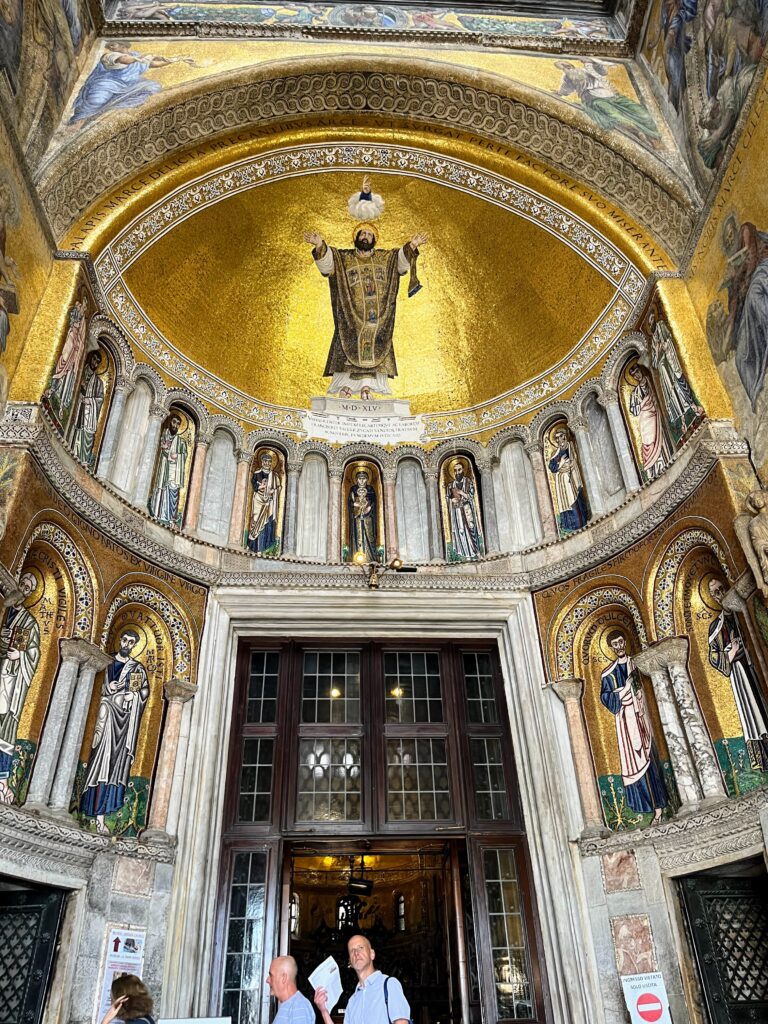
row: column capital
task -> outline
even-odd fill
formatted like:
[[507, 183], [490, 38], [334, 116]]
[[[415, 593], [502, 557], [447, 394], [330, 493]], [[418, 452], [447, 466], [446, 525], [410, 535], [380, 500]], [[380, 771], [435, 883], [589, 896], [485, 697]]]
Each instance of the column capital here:
[[198, 688], [197, 684], [173, 677], [164, 684], [164, 696], [169, 703], [176, 703], [183, 704], [194, 698]]
[[286, 465], [287, 471], [290, 475], [292, 473], [296, 474], [300, 473], [303, 467], [303, 461], [299, 460], [300, 461], [288, 461]]
[[554, 680], [549, 684], [553, 691], [561, 701], [565, 704], [572, 701], [580, 702], [584, 692], [585, 683], [583, 679], [574, 677]]
[[340, 482], [343, 476], [343, 469], [339, 467], [335, 467], [331, 466], [328, 471], [330, 480], [337, 480]]
[[135, 389], [135, 384], [128, 378], [124, 376], [118, 376], [115, 381], [114, 390], [129, 393]]
[[597, 399], [599, 405], [607, 409], [610, 406], [619, 405], [619, 397], [618, 393], [612, 390], [606, 390]]
[[205, 448], [209, 447], [212, 441], [212, 436], [209, 434], [198, 434], [195, 440], [195, 447], [205, 447]]
[[149, 413], [150, 417], [163, 420], [167, 415], [168, 411], [165, 407], [158, 403], [156, 403], [151, 406]]
[[670, 664], [680, 664], [685, 665], [687, 661], [689, 641], [687, 637], [679, 636], [661, 639], [655, 642], [637, 654], [631, 655], [633, 661], [640, 671], [649, 675], [655, 672], [665, 671]]
[[543, 443], [539, 440], [535, 440], [523, 445], [525, 451], [529, 454], [538, 454], [543, 453]]
[[397, 477], [397, 469], [395, 468], [388, 467], [382, 471], [382, 478], [385, 483], [396, 483]]
[[250, 462], [253, 457], [253, 452], [240, 449], [237, 454], [237, 460], [239, 464]]
[[745, 613], [747, 610], [746, 600], [740, 590], [738, 583], [732, 586], [724, 596], [722, 601], [722, 605], [725, 610], [729, 611]]
[[100, 648], [86, 639], [78, 637], [61, 638], [59, 642], [61, 655], [63, 659], [73, 660], [84, 664], [95, 658], [97, 661], [104, 660], [106, 664], [99, 667], [104, 667], [111, 662], [112, 658]]
[[423, 471], [423, 476], [426, 482], [432, 483], [436, 483], [438, 479], [439, 474], [437, 469], [425, 468]]
[[578, 433], [585, 432], [590, 428], [585, 418], [577, 417], [569, 420], [568, 425], [573, 431]]

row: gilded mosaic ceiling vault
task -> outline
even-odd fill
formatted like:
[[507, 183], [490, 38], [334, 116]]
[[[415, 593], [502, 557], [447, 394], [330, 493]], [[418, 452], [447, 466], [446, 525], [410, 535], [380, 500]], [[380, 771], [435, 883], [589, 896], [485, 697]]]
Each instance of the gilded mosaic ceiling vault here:
[[[674, 255], [680, 255], [691, 234], [693, 211], [690, 189], [663, 162], [618, 130], [608, 131], [578, 108], [578, 92], [556, 100], [520, 84], [453, 66], [444, 68], [432, 62], [376, 57], [380, 70], [372, 71], [370, 56], [331, 56], [239, 70], [177, 90], [156, 93], [141, 112], [119, 111], [84, 131], [72, 129], [72, 136], [43, 169], [38, 187], [55, 231], [61, 237], [103, 195], [126, 185], [130, 178], [159, 160], [237, 129], [241, 138], [275, 130], [277, 123], [315, 117], [358, 126], [362, 124], [403, 133], [410, 124], [426, 124], [432, 133], [475, 132], [475, 146], [487, 150], [514, 148], [529, 159], [546, 162], [553, 177], [591, 183], [607, 201], [651, 232]], [[650, 126], [638, 112], [639, 121]]]

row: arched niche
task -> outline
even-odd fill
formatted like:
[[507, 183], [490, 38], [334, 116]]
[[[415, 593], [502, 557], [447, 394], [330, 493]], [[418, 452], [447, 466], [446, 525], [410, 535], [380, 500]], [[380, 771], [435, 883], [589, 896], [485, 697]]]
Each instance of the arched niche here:
[[329, 490], [328, 465], [325, 458], [320, 453], [310, 452], [304, 456], [299, 479], [296, 518], [296, 553], [300, 556], [325, 561], [327, 557], [328, 532]]
[[473, 457], [462, 452], [447, 455], [441, 462], [438, 470], [446, 560], [456, 562], [480, 559], [486, 553], [486, 541], [484, 533], [479, 476]]
[[410, 562], [422, 562], [430, 560], [429, 527], [429, 517], [426, 486], [422, 466], [416, 458], [406, 457], [398, 460], [395, 491], [396, 499], [396, 518], [398, 543], [400, 558]]
[[543, 433], [544, 460], [547, 468], [547, 479], [552, 499], [559, 537], [563, 539], [586, 525], [590, 518], [590, 513], [578, 446], [565, 418], [558, 418], [548, 424]]
[[261, 444], [255, 449], [250, 468], [244, 544], [253, 554], [265, 556], [277, 556], [281, 553], [287, 488], [286, 455], [282, 449], [272, 444]]
[[153, 393], [149, 384], [141, 377], [126, 401], [116, 450], [109, 476], [110, 482], [130, 501], [134, 493], [148, 426], [149, 416], [153, 400]]
[[385, 538], [384, 498], [381, 467], [371, 459], [360, 458], [349, 461], [344, 469], [341, 492], [341, 560], [345, 562], [356, 561], [355, 556], [366, 561], [384, 562], [386, 547]]
[[69, 440], [76, 457], [91, 470], [95, 469], [109, 413], [110, 405], [116, 379], [116, 364], [114, 356], [107, 345], [100, 338], [97, 348], [86, 352], [75, 408], [70, 427]]
[[18, 606], [5, 609], [0, 630], [0, 802], [21, 804], [25, 801], [60, 658], [59, 641], [72, 635], [77, 615], [76, 589], [64, 556], [55, 544], [66, 537], [59, 529], [47, 536], [34, 536], [24, 555], [18, 571], [19, 588], [24, 597]]
[[583, 411], [588, 427], [588, 434], [600, 491], [606, 511], [610, 511], [624, 500], [626, 493], [617, 449], [606, 410], [600, 403], [595, 392], [587, 396], [583, 404]]
[[583, 712], [590, 744], [602, 810], [606, 824], [613, 832], [645, 826], [672, 815], [680, 803], [652, 686], [633, 665], [632, 656], [641, 650], [635, 616], [626, 604], [601, 604], [585, 618], [575, 633], [573, 644], [576, 675], [584, 680]]
[[522, 440], [514, 437], [502, 446], [498, 461], [493, 470], [493, 479], [496, 497], [496, 512], [499, 531], [500, 547], [502, 551], [517, 551], [536, 544], [542, 539], [543, 534], [532, 466]]
[[197, 419], [187, 408], [179, 404], [172, 404], [162, 424], [148, 501], [148, 510], [151, 516], [163, 525], [181, 528], [184, 518], [184, 512], [187, 501], [198, 428]]
[[86, 283], [81, 283], [78, 288], [68, 311], [66, 332], [59, 355], [43, 397], [43, 403], [56, 428], [63, 437], [67, 435], [78, 394], [78, 388], [88, 341], [88, 322], [90, 315], [94, 312], [95, 304]]
[[232, 510], [237, 469], [237, 460], [234, 438], [228, 430], [219, 428], [214, 431], [206, 459], [197, 534], [203, 539], [216, 543], [227, 544]]
[[659, 399], [652, 372], [641, 364], [637, 355], [633, 355], [625, 362], [619, 377], [618, 392], [634, 455], [643, 481], [648, 482], [658, 477], [670, 463], [673, 452], [664, 411]]
[[730, 588], [726, 569], [711, 546], [699, 545], [686, 552], [677, 568], [674, 587], [674, 607], [676, 631], [689, 637], [690, 674], [728, 792], [732, 796], [739, 796], [768, 782], [768, 706], [766, 686], [765, 642], [755, 627], [746, 603], [723, 601]]

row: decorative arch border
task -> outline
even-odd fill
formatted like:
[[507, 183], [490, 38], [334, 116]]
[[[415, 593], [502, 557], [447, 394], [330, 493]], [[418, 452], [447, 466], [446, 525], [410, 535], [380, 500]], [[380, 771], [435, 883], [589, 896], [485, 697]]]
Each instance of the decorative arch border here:
[[294, 440], [280, 431], [258, 428], [247, 433], [244, 438], [244, 450], [253, 455], [257, 447], [266, 444], [273, 444], [281, 449], [286, 459], [286, 463], [294, 458], [296, 453], [296, 444]]
[[732, 582], [733, 576], [723, 549], [711, 533], [702, 528], [684, 530], [667, 545], [654, 576], [652, 590], [653, 595], [654, 625], [657, 640], [675, 636], [674, 611], [674, 593], [680, 566], [687, 555], [697, 547], [707, 547], [718, 560], [728, 580]]
[[135, 358], [131, 347], [124, 334], [111, 318], [99, 312], [91, 318], [88, 328], [88, 338], [89, 348], [94, 349], [101, 342], [105, 342], [115, 361], [116, 379], [130, 379], [135, 363]]
[[116, 613], [128, 604], [136, 604], [143, 605], [157, 612], [162, 619], [170, 635], [173, 653], [173, 677], [180, 679], [189, 679], [192, 669], [192, 650], [187, 622], [167, 597], [150, 585], [143, 583], [126, 584], [111, 602], [102, 627], [101, 640], [103, 648], [107, 644], [109, 631]]
[[164, 406], [168, 389], [157, 371], [151, 365], [141, 362], [136, 362], [133, 367], [130, 379], [134, 386], [141, 381], [145, 382], [150, 389], [153, 403]]
[[93, 578], [85, 559], [70, 535], [58, 524], [48, 521], [44, 521], [36, 525], [31, 532], [19, 557], [15, 577], [19, 579], [25, 559], [34, 543], [39, 540], [46, 541], [63, 560], [72, 581], [75, 604], [73, 623], [73, 635], [89, 641], [93, 638], [95, 622], [95, 607]]
[[471, 456], [478, 470], [483, 470], [489, 467], [489, 457], [488, 450], [477, 442], [464, 437], [460, 442], [451, 440], [443, 442], [434, 448], [430, 454], [430, 463], [438, 473], [445, 459], [451, 456], [465, 454]]
[[555, 639], [555, 659], [559, 678], [571, 678], [574, 674], [574, 644], [578, 628], [585, 619], [602, 605], [613, 604], [623, 605], [630, 613], [642, 646], [648, 646], [648, 637], [643, 618], [636, 601], [627, 591], [618, 586], [601, 586], [576, 600], [559, 622]]
[[627, 360], [632, 354], [636, 354], [643, 362], [648, 356], [647, 338], [639, 331], [632, 331], [623, 335], [615, 345], [601, 372], [600, 378], [603, 391], [618, 393], [619, 380], [621, 372]]
[[295, 454], [296, 463], [301, 465], [306, 455], [313, 454], [319, 455], [325, 460], [327, 471], [330, 471], [331, 467], [334, 463], [335, 451], [329, 444], [318, 440], [303, 441], [296, 445]]
[[208, 432], [212, 442], [216, 433], [222, 431], [226, 433], [232, 441], [235, 454], [244, 447], [244, 433], [242, 427], [228, 416], [222, 415], [213, 415], [208, 418]]
[[209, 414], [207, 409], [193, 393], [187, 389], [179, 388], [173, 388], [166, 391], [163, 403], [169, 411], [172, 405], [176, 405], [186, 409], [196, 420], [196, 425], [199, 439], [210, 438], [209, 423]]
[[571, 400], [564, 400], [549, 404], [539, 412], [530, 425], [531, 438], [540, 444], [544, 443], [544, 435], [554, 421], [565, 418], [570, 430], [573, 419], [577, 419], [575, 408]]
[[600, 377], [595, 378], [591, 378], [583, 383], [572, 397], [571, 402], [576, 414], [575, 418], [584, 418], [586, 411], [586, 403], [591, 396], [595, 396], [598, 402], [601, 402], [603, 395], [603, 388]]
[[519, 441], [525, 446], [530, 445], [532, 438], [531, 430], [529, 426], [524, 424], [516, 424], [505, 428], [493, 435], [487, 446], [487, 454], [492, 464], [499, 461], [503, 450], [506, 445], [514, 441]]

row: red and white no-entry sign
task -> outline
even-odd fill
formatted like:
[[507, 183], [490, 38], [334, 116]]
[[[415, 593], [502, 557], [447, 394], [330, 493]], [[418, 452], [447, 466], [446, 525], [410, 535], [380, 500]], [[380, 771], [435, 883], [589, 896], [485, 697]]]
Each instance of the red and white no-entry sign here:
[[668, 997], [661, 972], [649, 972], [649, 973], [626, 976], [622, 976], [621, 980], [627, 1007], [632, 1024], [672, 1024], [669, 1009]]
[[637, 998], [636, 1008], [638, 1016], [645, 1022], [650, 1022], [650, 1024], [656, 1024], [661, 1018], [664, 1012], [664, 1006], [661, 1000], [657, 994], [650, 992], [644, 992]]

